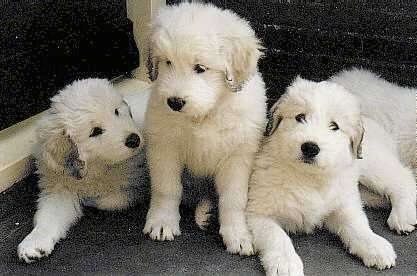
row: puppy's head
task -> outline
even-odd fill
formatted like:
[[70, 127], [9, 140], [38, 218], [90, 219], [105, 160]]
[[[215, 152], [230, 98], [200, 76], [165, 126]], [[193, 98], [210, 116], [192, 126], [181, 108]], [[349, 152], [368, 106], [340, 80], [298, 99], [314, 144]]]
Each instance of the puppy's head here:
[[298, 77], [275, 105], [271, 108], [270, 117], [266, 133], [276, 152], [284, 160], [304, 170], [335, 171], [352, 164], [353, 160], [361, 157], [361, 143], [364, 132], [361, 121], [359, 105], [354, 96], [341, 86], [331, 82], [324, 81], [319, 83], [302, 79]]
[[128, 159], [138, 152], [143, 139], [134, 122], [129, 108], [120, 95], [107, 80], [99, 79], [85, 79], [87, 80], [76, 81], [62, 90], [51, 99], [51, 107], [39, 123], [38, 132], [39, 143], [38, 158], [48, 166], [55, 170], [61, 170], [79, 180], [88, 172], [87, 165], [92, 165], [96, 162], [112, 165]]
[[211, 5], [183, 3], [177, 6], [172, 6], [162, 10], [154, 21], [152, 26], [150, 52], [148, 67], [151, 80], [155, 82], [156, 92], [168, 110], [184, 114], [186, 116], [197, 117], [206, 115], [223, 95], [227, 93], [237, 93], [249, 78], [257, 72], [257, 62], [261, 55], [259, 42], [248, 23], [230, 11], [222, 10]]

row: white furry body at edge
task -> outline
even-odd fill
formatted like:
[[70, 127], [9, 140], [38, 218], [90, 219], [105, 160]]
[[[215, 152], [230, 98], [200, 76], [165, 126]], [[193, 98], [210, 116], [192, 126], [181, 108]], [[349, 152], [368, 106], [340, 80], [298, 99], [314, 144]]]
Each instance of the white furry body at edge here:
[[409, 87], [402, 87], [389, 82], [379, 77], [370, 71], [358, 69], [352, 69], [340, 73], [333, 76], [330, 80], [343, 86], [359, 98], [363, 115], [373, 119], [387, 131], [395, 142], [402, 162], [405, 166], [416, 168], [416, 99], [417, 89]]

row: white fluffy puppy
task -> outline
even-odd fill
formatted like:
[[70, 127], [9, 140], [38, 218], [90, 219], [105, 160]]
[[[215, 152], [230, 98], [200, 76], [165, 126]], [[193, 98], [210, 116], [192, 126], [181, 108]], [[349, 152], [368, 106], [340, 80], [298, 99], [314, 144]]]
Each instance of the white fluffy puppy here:
[[40, 193], [38, 203], [38, 209], [35, 215], [33, 231], [18, 245], [18, 257], [28, 263], [49, 255], [57, 242], [65, 237], [68, 230], [82, 215], [82, 205], [93, 205], [100, 209], [110, 210], [119, 209], [127, 207], [132, 203], [133, 197], [139, 187], [142, 158], [138, 154], [141, 147], [142, 137], [132, 118], [129, 107], [119, 94], [107, 80], [101, 79], [88, 79], [75, 82], [65, 88], [52, 98], [51, 107], [40, 121], [37, 132], [38, 140], [34, 153], [40, 179], [39, 183]]
[[151, 44], [150, 75], [154, 82], [154, 89], [150, 98], [146, 118], [146, 125], [148, 137], [148, 159], [150, 166], [152, 192], [151, 201], [144, 232], [149, 234], [152, 239], [161, 240], [171, 240], [180, 233], [179, 223], [180, 219], [179, 208], [182, 194], [181, 173], [184, 167], [197, 176], [214, 176], [219, 198], [219, 210], [220, 232], [229, 253], [251, 254], [253, 250], [250, 235], [246, 225], [244, 211], [247, 200], [247, 187], [252, 165], [265, 125], [266, 103], [264, 83], [257, 69], [257, 62], [261, 54], [259, 50], [260, 44], [249, 24], [231, 11], [219, 9], [211, 5], [183, 3], [179, 5], [165, 8], [156, 17], [152, 26]]
[[369, 205], [380, 205], [386, 197], [391, 204], [392, 210], [387, 222], [390, 228], [398, 233], [407, 233], [413, 231], [417, 222], [416, 215], [416, 184], [412, 169], [416, 169], [416, 109], [415, 100], [417, 89], [402, 87], [392, 84], [365, 70], [353, 69], [354, 70], [343, 71], [330, 79], [334, 82], [339, 83], [358, 97], [361, 105], [361, 111], [370, 126], [365, 133], [365, 142], [368, 142], [363, 153], [365, 158], [361, 162], [361, 174], [360, 183], [366, 186], [372, 191], [382, 196], [379, 201], [372, 195], [368, 193], [363, 198]]
[[267, 129], [267, 137], [256, 160], [249, 187], [249, 196], [247, 210], [248, 225], [253, 235], [255, 248], [260, 254], [267, 275], [303, 275], [303, 265], [286, 232], [311, 232], [317, 227], [323, 226], [333, 233], [339, 236], [351, 254], [356, 255], [361, 258], [366, 266], [384, 269], [395, 265], [396, 255], [390, 243], [370, 230], [367, 218], [363, 210], [358, 187], [359, 167], [358, 159], [361, 154], [361, 141], [364, 134], [359, 105], [354, 96], [338, 84], [327, 82], [318, 83], [302, 79], [298, 77], [272, 109], [271, 119]]

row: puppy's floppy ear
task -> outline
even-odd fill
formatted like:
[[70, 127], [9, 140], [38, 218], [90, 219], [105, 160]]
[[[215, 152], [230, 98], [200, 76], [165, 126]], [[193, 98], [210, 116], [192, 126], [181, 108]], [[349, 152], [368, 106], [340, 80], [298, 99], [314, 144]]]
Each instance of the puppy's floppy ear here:
[[48, 167], [56, 171], [60, 171], [77, 179], [82, 179], [86, 174], [86, 162], [81, 159], [77, 146], [68, 134], [64, 127], [57, 118], [56, 114], [49, 112], [41, 123], [41, 124], [38, 128], [38, 147], [37, 151], [38, 162], [42, 162]]
[[149, 47], [148, 52], [147, 64], [148, 76], [149, 78], [152, 82], [156, 80], [158, 76], [158, 64], [159, 66], [158, 58], [153, 56], [151, 47], [150, 49]]
[[362, 159], [362, 143], [364, 135], [365, 130], [363, 126], [363, 124], [361, 120], [360, 119], [356, 128], [355, 127], [355, 132], [353, 136], [350, 139], [352, 153], [354, 158], [358, 159]]
[[257, 63], [262, 54], [260, 50], [263, 49], [258, 39], [254, 36], [247, 37], [241, 38], [231, 37], [225, 38], [222, 49], [224, 52], [226, 61], [225, 68], [225, 81], [233, 92], [237, 92], [240, 91], [245, 82], [257, 71]]
[[282, 116], [278, 114], [278, 103], [276, 103], [267, 113], [267, 118], [268, 120], [266, 128], [264, 134], [264, 136], [271, 136], [275, 131], [278, 127], [282, 120]]
[[75, 178], [79, 180], [83, 178], [86, 174], [86, 162], [82, 160], [81, 159], [76, 145], [73, 141], [68, 135], [67, 138], [69, 146], [69, 149], [65, 155], [64, 156], [64, 169], [65, 167], [67, 173]]

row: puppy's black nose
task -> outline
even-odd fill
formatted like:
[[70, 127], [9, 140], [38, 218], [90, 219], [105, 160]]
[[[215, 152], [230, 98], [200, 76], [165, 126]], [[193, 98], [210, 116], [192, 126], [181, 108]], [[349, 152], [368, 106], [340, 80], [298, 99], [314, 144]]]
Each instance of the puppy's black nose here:
[[182, 99], [177, 97], [170, 97], [169, 99], [168, 97], [167, 103], [170, 108], [175, 111], [180, 111], [182, 109], [186, 102]]
[[301, 150], [305, 158], [309, 158], [310, 159], [314, 157], [320, 152], [320, 148], [319, 147], [316, 143], [310, 142], [306, 142], [301, 145]]
[[131, 133], [126, 139], [125, 144], [127, 147], [132, 148], [137, 148], [140, 144], [140, 136], [135, 133]]

